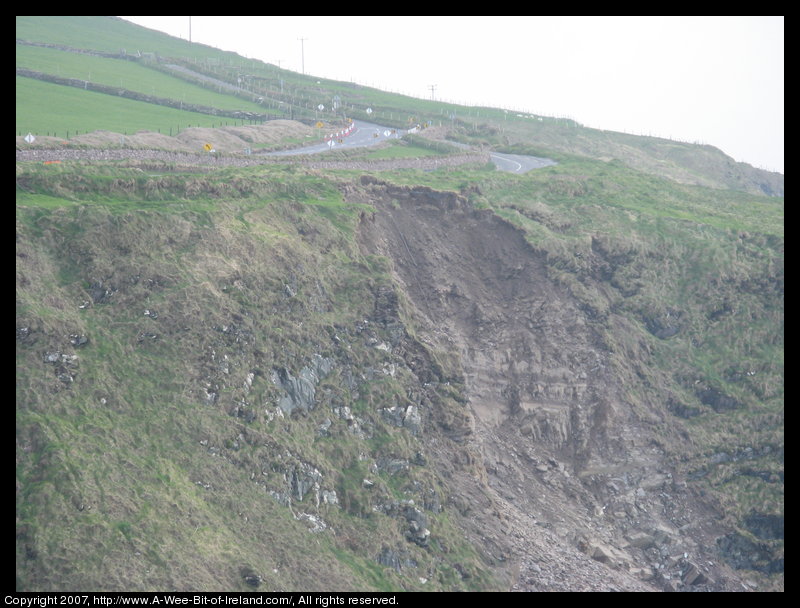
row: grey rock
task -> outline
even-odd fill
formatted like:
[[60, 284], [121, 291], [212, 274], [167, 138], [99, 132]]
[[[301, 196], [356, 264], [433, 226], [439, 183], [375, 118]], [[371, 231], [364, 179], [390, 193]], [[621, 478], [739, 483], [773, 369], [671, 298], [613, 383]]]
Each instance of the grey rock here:
[[427, 518], [423, 512], [410, 505], [405, 507], [403, 514], [409, 525], [406, 535], [406, 539], [422, 547], [427, 547], [429, 542], [430, 532], [428, 528], [428, 522]]
[[60, 361], [61, 357], [61, 353], [57, 351], [53, 352], [48, 352], [43, 356], [43, 360], [48, 363], [55, 363]]
[[245, 583], [252, 587], [256, 588], [261, 585], [262, 580], [261, 576], [256, 573], [252, 568], [248, 567], [244, 567], [240, 569], [240, 573]]
[[78, 347], [83, 346], [89, 342], [88, 338], [84, 335], [74, 334], [69, 335], [70, 342], [73, 346]]
[[289, 478], [290, 489], [292, 497], [301, 502], [307, 494], [313, 491], [315, 495], [315, 503], [319, 505], [319, 484], [322, 479], [322, 474], [315, 468], [310, 465], [304, 463], [300, 463], [292, 469]]
[[707, 583], [708, 579], [703, 572], [702, 573], [696, 564], [689, 562], [683, 572], [682, 577], [682, 581], [687, 585], [702, 585]]
[[394, 407], [384, 408], [380, 410], [382, 417], [388, 422], [394, 426], [401, 427], [403, 424], [405, 413], [405, 409], [401, 407], [395, 406]]
[[324, 504], [337, 505], [339, 504], [338, 497], [335, 490], [322, 490], [321, 495], [321, 499]]
[[390, 475], [394, 475], [407, 472], [410, 468], [409, 460], [404, 459], [384, 458], [379, 460], [377, 464], [379, 470], [387, 472]]
[[697, 391], [697, 396], [704, 405], [709, 405], [717, 413], [737, 409], [741, 407], [741, 403], [735, 399], [713, 388], [709, 388]]
[[327, 529], [327, 523], [321, 518], [313, 514], [305, 513], [300, 513], [296, 518], [297, 520], [302, 521], [308, 526], [308, 530], [313, 533], [321, 532]]
[[642, 549], [646, 549], [655, 546], [655, 540], [653, 536], [649, 534], [642, 532], [636, 532], [628, 536], [628, 540], [632, 546]]
[[89, 288], [89, 294], [91, 298], [93, 303], [100, 303], [106, 300], [106, 299], [112, 292], [112, 290], [107, 288], [103, 285], [102, 281], [96, 281], [91, 284]]
[[422, 418], [417, 407], [409, 404], [404, 413], [403, 426], [408, 429], [411, 433], [415, 435], [419, 433], [421, 429]]
[[310, 411], [315, 407], [316, 386], [332, 369], [334, 364], [331, 360], [315, 354], [310, 365], [304, 366], [295, 378], [286, 368], [278, 368], [272, 371], [272, 380], [274, 384], [284, 390], [286, 394], [278, 400], [278, 405], [285, 414], [292, 414], [295, 410]]
[[284, 492], [278, 492], [273, 490], [269, 490], [268, 492], [281, 506], [287, 507], [291, 505], [291, 498], [289, 494]]
[[400, 549], [397, 550], [384, 546], [376, 557], [376, 561], [383, 566], [389, 567], [399, 572], [405, 567], [417, 567], [417, 563], [414, 559], [410, 557], [407, 551]]
[[408, 429], [412, 434], [417, 435], [421, 431], [422, 418], [418, 406], [410, 405], [406, 407], [398, 406], [380, 409], [381, 413], [385, 420], [394, 426]]
[[328, 417], [318, 427], [317, 431], [319, 435], [323, 437], [328, 436], [329, 432], [332, 422]]

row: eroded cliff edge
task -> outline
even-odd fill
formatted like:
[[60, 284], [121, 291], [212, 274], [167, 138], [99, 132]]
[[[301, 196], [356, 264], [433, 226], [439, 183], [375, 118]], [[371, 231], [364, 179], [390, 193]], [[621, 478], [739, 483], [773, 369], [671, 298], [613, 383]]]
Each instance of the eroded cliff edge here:
[[[475, 208], [461, 195], [416, 187], [400, 187], [365, 179], [365, 195], [377, 212], [362, 215], [360, 238], [364, 251], [390, 258], [393, 276], [419, 340], [434, 351], [453, 354], [452, 365], [460, 372], [471, 418], [461, 440], [477, 452], [479, 474], [459, 477], [463, 497], [480, 495], [482, 489], [492, 505], [473, 520], [475, 540], [512, 559], [515, 590], [592, 589], [741, 589], [738, 578], [721, 560], [716, 541], [730, 531], [721, 523], [723, 513], [713, 498], [700, 496], [669, 463], [686, 436], [659, 402], [634, 401], [637, 364], [607, 341], [592, 314], [549, 274], [545, 258], [528, 243], [523, 232], [490, 211]], [[625, 332], [625, 319], [604, 321]]]

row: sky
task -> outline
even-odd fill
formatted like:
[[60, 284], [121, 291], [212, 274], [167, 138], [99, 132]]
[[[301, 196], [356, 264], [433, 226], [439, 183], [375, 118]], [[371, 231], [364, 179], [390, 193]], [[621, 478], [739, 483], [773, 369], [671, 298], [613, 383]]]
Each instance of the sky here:
[[347, 81], [409, 95], [469, 105], [485, 105], [546, 116], [569, 117], [588, 127], [713, 145], [735, 159], [769, 171], [784, 172], [784, 16], [633, 17], [479, 16], [200, 16], [126, 17], [122, 18], [188, 40], [198, 42], [313, 76]]

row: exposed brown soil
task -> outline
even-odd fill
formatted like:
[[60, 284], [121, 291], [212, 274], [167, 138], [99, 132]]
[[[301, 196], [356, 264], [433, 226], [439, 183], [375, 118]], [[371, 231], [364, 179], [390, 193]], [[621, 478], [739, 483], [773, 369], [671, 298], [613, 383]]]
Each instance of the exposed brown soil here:
[[[588, 316], [565, 289], [549, 278], [545, 261], [528, 243], [520, 231], [489, 211], [473, 209], [459, 194], [392, 186], [366, 179], [366, 197], [378, 210], [362, 218], [360, 243], [366, 252], [389, 257], [398, 289], [408, 301], [411, 315], [419, 326], [418, 339], [434, 351], [456, 352], [463, 372], [470, 421], [462, 436], [480, 461], [471, 475], [447, 462], [455, 457], [434, 441], [429, 449], [450, 472], [478, 545], [486, 546], [490, 559], [507, 560], [515, 590], [574, 590], [741, 589], [735, 575], [708, 549], [719, 534], [714, 507], [698, 499], [670, 473], [662, 443], [671, 439], [653, 436], [653, 429], [642, 421], [624, 395], [621, 378], [608, 347]], [[685, 573], [693, 568], [703, 574], [690, 584]]]

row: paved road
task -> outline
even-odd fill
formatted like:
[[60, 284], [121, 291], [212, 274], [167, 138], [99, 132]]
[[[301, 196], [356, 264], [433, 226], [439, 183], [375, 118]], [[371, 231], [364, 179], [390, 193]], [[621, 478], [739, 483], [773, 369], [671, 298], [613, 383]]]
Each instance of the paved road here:
[[500, 170], [522, 174], [530, 170], [558, 164], [551, 159], [539, 157], [520, 155], [504, 154], [493, 152], [490, 155], [493, 162]]
[[[345, 136], [298, 149], [266, 153], [265, 156], [288, 156], [320, 153], [333, 149], [346, 149], [350, 148], [372, 146], [388, 139], [400, 138], [408, 132], [363, 121], [354, 121], [355, 128], [353, 132]], [[491, 152], [490, 157], [499, 170], [520, 174], [531, 170], [557, 164], [552, 160], [547, 158]], [[466, 144], [453, 144], [464, 149], [471, 149]]]
[[[551, 159], [540, 157], [521, 155], [507, 154], [495, 152], [490, 152], [490, 158], [497, 168], [503, 171], [522, 174], [535, 169], [558, 164]], [[450, 144], [463, 149], [469, 149], [470, 145], [454, 142], [447, 142]]]
[[355, 120], [353, 132], [343, 136], [298, 149], [266, 153], [265, 156], [287, 156], [319, 153], [334, 149], [345, 149], [375, 145], [383, 141], [402, 137], [407, 131], [394, 129], [363, 121]]

